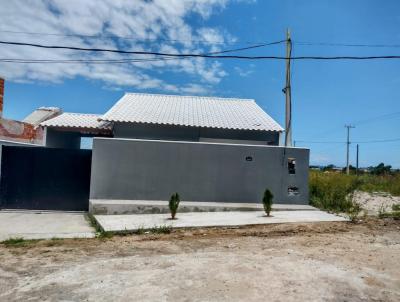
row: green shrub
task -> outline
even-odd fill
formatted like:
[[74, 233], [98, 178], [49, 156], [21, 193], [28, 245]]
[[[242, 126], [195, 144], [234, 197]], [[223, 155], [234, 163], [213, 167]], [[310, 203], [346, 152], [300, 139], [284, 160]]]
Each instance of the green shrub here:
[[263, 200], [262, 200], [265, 213], [268, 215], [266, 216], [270, 216], [270, 213], [272, 209], [273, 199], [273, 195], [270, 191], [269, 189], [266, 189], [264, 193]]
[[400, 196], [400, 174], [396, 174], [394, 175], [363, 175], [359, 177], [359, 190], [370, 192], [387, 192], [394, 196]]
[[395, 211], [400, 211], [400, 204], [393, 204], [392, 206], [392, 210]]
[[176, 214], [179, 206], [180, 200], [179, 194], [177, 193], [176, 193], [172, 195], [169, 201], [169, 207], [172, 219], [175, 219]]
[[337, 173], [324, 173], [311, 171], [310, 174], [309, 184], [310, 198], [310, 204], [318, 208], [335, 212], [346, 212], [353, 207], [352, 194], [357, 187], [357, 178], [350, 175], [346, 175]]
[[362, 210], [362, 209], [360, 205], [356, 203], [353, 203], [351, 207], [347, 210], [347, 213], [351, 222], [357, 222], [358, 220], [358, 218]]
[[[400, 196], [400, 174], [396, 173], [388, 175], [378, 175], [364, 174], [359, 176], [355, 175], [348, 175], [340, 173], [330, 172], [310, 171], [309, 184], [310, 200], [310, 204], [318, 208], [334, 212], [343, 212], [348, 213], [349, 217], [357, 217], [359, 213], [355, 213], [360, 210], [353, 202], [353, 194], [355, 190], [370, 192], [387, 192], [394, 196]], [[393, 209], [394, 212], [399, 210]]]

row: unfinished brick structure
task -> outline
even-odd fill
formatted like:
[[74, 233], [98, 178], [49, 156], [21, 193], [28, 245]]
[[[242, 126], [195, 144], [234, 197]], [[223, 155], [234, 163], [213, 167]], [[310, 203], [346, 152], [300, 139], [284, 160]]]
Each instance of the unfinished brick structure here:
[[[4, 88], [4, 79], [0, 78], [0, 140], [13, 141], [27, 143], [39, 144], [41, 145], [43, 144], [44, 132], [42, 128], [32, 123], [7, 119], [3, 117]], [[58, 108], [55, 111], [52, 107], [51, 109], [42, 108], [37, 109], [43, 111], [48, 111], [47, 118], [53, 117], [57, 115], [61, 112]], [[42, 118], [40, 121], [44, 120]]]

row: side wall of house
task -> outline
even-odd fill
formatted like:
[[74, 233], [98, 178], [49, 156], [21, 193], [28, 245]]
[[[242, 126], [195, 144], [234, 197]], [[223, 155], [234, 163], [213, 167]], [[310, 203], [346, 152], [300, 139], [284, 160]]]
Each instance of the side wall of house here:
[[[308, 204], [308, 179], [309, 149], [287, 148], [272, 146], [264, 146], [167, 141], [95, 138], [93, 144], [91, 186], [90, 199], [149, 200], [168, 200], [172, 193], [179, 192], [183, 201], [250, 202], [260, 202], [265, 189], [269, 188], [275, 196], [275, 203], [282, 203]], [[289, 174], [288, 169], [288, 158], [296, 158], [295, 174]], [[297, 187], [298, 195], [294, 192], [288, 193], [289, 186], [295, 192]]]
[[80, 133], [78, 132], [59, 131], [55, 129], [49, 128], [48, 127], [45, 131], [45, 146], [51, 148], [57, 148], [76, 149], [80, 149]]
[[115, 123], [113, 130], [115, 138], [146, 139], [167, 140], [197, 141], [210, 142], [232, 143], [272, 145], [279, 145], [279, 132], [258, 131], [250, 130], [234, 130], [207, 128], [190, 127], [167, 125], [140, 124], [124, 123]]

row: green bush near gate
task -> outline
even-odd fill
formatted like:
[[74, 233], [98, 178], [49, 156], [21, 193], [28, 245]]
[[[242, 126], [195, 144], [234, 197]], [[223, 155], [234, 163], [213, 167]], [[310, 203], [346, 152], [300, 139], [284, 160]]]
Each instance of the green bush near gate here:
[[170, 198], [169, 203], [169, 207], [171, 215], [171, 219], [175, 219], [176, 214], [179, 206], [180, 201], [180, 197], [178, 193], [174, 193]]
[[264, 210], [268, 217], [270, 216], [270, 213], [272, 209], [273, 201], [273, 195], [269, 189], [266, 189], [264, 193], [263, 200], [262, 199]]

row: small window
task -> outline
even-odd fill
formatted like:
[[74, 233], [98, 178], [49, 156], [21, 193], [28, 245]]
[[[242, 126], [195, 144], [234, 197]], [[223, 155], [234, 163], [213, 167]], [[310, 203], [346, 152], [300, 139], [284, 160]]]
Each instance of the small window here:
[[247, 161], [253, 161], [253, 157], [252, 156], [248, 156], [244, 159]]
[[299, 195], [299, 191], [298, 187], [294, 186], [289, 186], [288, 189], [288, 196], [294, 196]]
[[295, 158], [288, 158], [288, 173], [291, 174], [296, 174], [296, 162]]

